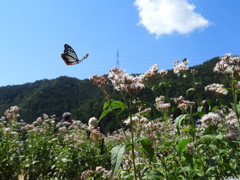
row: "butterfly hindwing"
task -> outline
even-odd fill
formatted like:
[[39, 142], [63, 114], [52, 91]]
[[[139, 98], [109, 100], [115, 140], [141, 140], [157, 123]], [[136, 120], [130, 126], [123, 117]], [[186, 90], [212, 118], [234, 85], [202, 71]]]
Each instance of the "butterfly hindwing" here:
[[67, 54], [63, 53], [62, 55], [61, 53], [61, 56], [64, 61], [67, 65], [72, 65], [80, 63], [79, 62], [79, 60], [77, 60], [71, 56]]
[[80, 62], [87, 58], [89, 54], [85, 54], [87, 55], [83, 56], [81, 60], [79, 60]]

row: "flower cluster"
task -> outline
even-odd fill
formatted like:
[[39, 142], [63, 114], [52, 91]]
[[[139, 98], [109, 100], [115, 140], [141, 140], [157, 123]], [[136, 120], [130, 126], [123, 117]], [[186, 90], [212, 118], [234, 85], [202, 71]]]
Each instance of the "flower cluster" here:
[[101, 166], [97, 166], [95, 170], [94, 171], [92, 170], [87, 170], [82, 172], [81, 175], [81, 179], [85, 179], [83, 180], [90, 178], [94, 176], [95, 177], [101, 177], [105, 179], [105, 178], [108, 179], [110, 178], [112, 171], [109, 171], [104, 168]]
[[220, 62], [218, 62], [214, 68], [214, 71], [224, 73], [229, 73], [233, 74], [233, 73], [237, 72], [238, 76], [239, 74], [240, 69], [239, 67], [240, 57], [238, 56], [231, 56], [231, 54], [227, 53], [229, 54], [227, 54], [223, 57], [220, 58]]
[[240, 81], [238, 81], [235, 86], [236, 89], [240, 89]]
[[174, 70], [173, 70], [175, 74], [180, 75], [182, 73], [184, 73], [190, 68], [187, 66], [188, 62], [185, 58], [184, 60], [183, 58], [182, 63], [178, 64], [180, 61], [175, 61], [174, 64]]
[[224, 85], [216, 83], [214, 83], [205, 87], [205, 91], [210, 91], [215, 93], [219, 95], [227, 95], [228, 91], [228, 90], [224, 88]]
[[230, 108], [230, 112], [226, 116], [226, 120], [225, 122], [227, 126], [227, 132], [226, 137], [233, 140], [236, 140], [240, 138], [240, 127], [237, 117], [236, 113], [231, 109]]
[[171, 103], [165, 103], [165, 97], [163, 96], [159, 96], [161, 97], [156, 97], [155, 100], [155, 105], [156, 109], [160, 112], [168, 112], [169, 109], [171, 105], [169, 104]]
[[94, 75], [88, 80], [92, 81], [93, 84], [100, 88], [100, 89], [104, 94], [107, 98], [109, 96], [106, 91], [106, 87], [110, 84], [107, 82], [107, 77], [106, 75], [96, 76], [98, 75]]
[[130, 75], [123, 70], [118, 68], [119, 67], [115, 67], [115, 68], [111, 70], [108, 76], [108, 77], [111, 81], [113, 83], [114, 87], [117, 91], [123, 91], [130, 92], [137, 91], [146, 87], [145, 86], [143, 83], [143, 79], [142, 76], [135, 76]]
[[168, 75], [168, 71], [164, 70], [161, 70], [159, 73], [162, 78]]
[[10, 109], [6, 110], [4, 114], [7, 118], [7, 119], [18, 118], [20, 115], [18, 113], [20, 109], [18, 106], [14, 106], [10, 107]]
[[187, 100], [184, 99], [183, 96], [178, 97], [180, 98], [175, 98], [174, 100], [177, 105], [178, 103], [178, 106], [177, 107], [183, 111], [187, 111], [188, 108], [193, 106], [195, 103], [195, 102]]
[[92, 81], [94, 85], [95, 85], [100, 88], [104, 88], [110, 84], [107, 82], [107, 80], [106, 75], [96, 76], [98, 75], [93, 75], [90, 79], [90, 81]]
[[211, 112], [209, 112], [209, 113], [203, 116], [200, 121], [201, 123], [201, 128], [205, 129], [206, 128], [210, 126], [217, 126], [222, 120], [221, 116], [217, 113]]
[[130, 118], [123, 121], [123, 123], [125, 123], [127, 125], [131, 125], [131, 122], [136, 125], [136, 124], [143, 123], [147, 122], [148, 121], [146, 117], [138, 115], [139, 116], [134, 116]]
[[158, 65], [156, 64], [154, 65], [146, 72], [142, 75], [143, 80], [144, 79], [147, 79], [156, 75], [158, 71]]

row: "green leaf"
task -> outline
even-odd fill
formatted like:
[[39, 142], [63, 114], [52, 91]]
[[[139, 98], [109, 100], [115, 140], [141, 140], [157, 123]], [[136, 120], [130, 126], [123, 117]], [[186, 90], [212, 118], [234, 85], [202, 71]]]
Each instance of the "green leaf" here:
[[195, 82], [195, 85], [202, 85], [202, 82]]
[[238, 102], [238, 104], [231, 103], [231, 105], [233, 109], [239, 118], [240, 114], [240, 102]]
[[189, 88], [186, 92], [186, 94], [187, 96], [190, 91], [195, 91], [195, 89], [194, 88]]
[[109, 110], [104, 110], [100, 116], [99, 119], [98, 123], [99, 122], [110, 112], [112, 111], [108, 109]]
[[210, 134], [202, 136], [203, 139], [209, 141], [217, 142], [217, 139], [215, 135], [213, 135]]
[[213, 150], [217, 150], [218, 149], [216, 145], [212, 144], [209, 144], [208, 147]]
[[110, 106], [111, 102], [110, 98], [108, 101], [104, 103], [103, 109], [105, 109]]
[[113, 172], [112, 170], [111, 178], [109, 179], [112, 179], [115, 175], [119, 169], [120, 166], [122, 161], [122, 157], [124, 153], [125, 149], [125, 145], [121, 146], [116, 146], [112, 148], [111, 153], [111, 162], [112, 168]]
[[126, 108], [125, 102], [124, 104], [122, 101], [116, 100], [118, 101], [113, 101], [111, 105], [113, 108], [121, 108], [122, 110]]
[[214, 112], [215, 110], [220, 108], [220, 106], [214, 106], [211, 111]]
[[190, 154], [186, 152], [186, 153], [183, 154], [187, 161], [191, 166], [193, 169], [194, 165], [193, 156]]
[[215, 137], [219, 140], [223, 140], [224, 138], [225, 137], [221, 134], [219, 134]]
[[154, 180], [158, 180], [162, 179], [163, 174], [158, 170], [155, 169], [150, 172], [150, 173], [143, 177], [143, 179]]
[[138, 142], [141, 144], [146, 153], [148, 157], [150, 162], [152, 161], [154, 154], [154, 150], [152, 146], [152, 140], [151, 140], [148, 138], [138, 138], [137, 141]]
[[206, 99], [208, 100], [204, 100], [202, 101], [202, 105], [203, 105], [207, 103], [209, 112], [211, 110], [212, 102], [210, 99]]
[[177, 147], [180, 152], [181, 152], [185, 149], [187, 145], [192, 139], [193, 138], [186, 138], [188, 139], [183, 139], [179, 142]]
[[202, 112], [204, 106], [198, 106], [197, 109], [198, 112]]
[[186, 118], [187, 114], [185, 114], [178, 116], [175, 120], [175, 125], [179, 132], [181, 124], [184, 119]]

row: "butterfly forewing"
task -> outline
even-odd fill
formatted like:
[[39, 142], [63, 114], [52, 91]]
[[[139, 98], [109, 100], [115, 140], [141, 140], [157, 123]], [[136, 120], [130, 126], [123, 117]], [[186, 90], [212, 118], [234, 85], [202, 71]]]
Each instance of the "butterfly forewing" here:
[[76, 59], [78, 59], [77, 55], [73, 49], [72, 47], [67, 44], [66, 45], [65, 43], [64, 48], [65, 46], [64, 53], [69, 55]]

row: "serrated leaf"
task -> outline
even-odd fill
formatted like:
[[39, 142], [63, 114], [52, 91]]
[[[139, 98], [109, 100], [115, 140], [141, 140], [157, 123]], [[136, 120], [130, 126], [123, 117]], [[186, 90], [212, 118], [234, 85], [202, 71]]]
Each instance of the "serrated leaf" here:
[[125, 149], [125, 145], [121, 146], [116, 146], [112, 148], [111, 153], [111, 162], [112, 168], [113, 172], [112, 170], [111, 178], [109, 179], [112, 179], [115, 175], [119, 169], [120, 166], [122, 161], [122, 157], [124, 153]]

